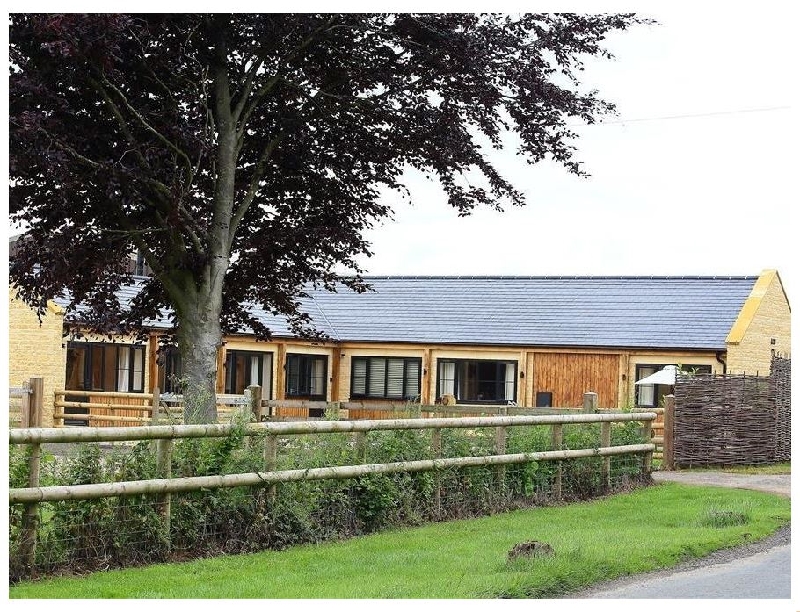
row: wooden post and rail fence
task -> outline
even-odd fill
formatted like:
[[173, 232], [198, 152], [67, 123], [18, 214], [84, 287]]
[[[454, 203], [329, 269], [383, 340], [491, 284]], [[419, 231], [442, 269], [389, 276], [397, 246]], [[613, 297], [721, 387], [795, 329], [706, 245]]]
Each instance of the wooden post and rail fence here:
[[[155, 440], [158, 479], [63, 486], [39, 486], [39, 465], [31, 463], [28, 487], [9, 489], [10, 504], [25, 504], [25, 513], [34, 519], [23, 525], [21, 556], [24, 565], [31, 566], [34, 560], [39, 503], [147, 494], [156, 496], [165, 527], [169, 526], [172, 493], [245, 486], [267, 487], [269, 497], [274, 497], [278, 483], [307, 480], [348, 479], [369, 475], [405, 472], [434, 472], [435, 477], [442, 469], [488, 466], [501, 470], [510, 465], [544, 461], [562, 461], [586, 457], [602, 457], [603, 486], [609, 486], [610, 457], [624, 455], [642, 455], [642, 470], [649, 469], [654, 448], [652, 443], [611, 446], [611, 423], [636, 421], [650, 424], [656, 415], [651, 412], [634, 413], [430, 418], [342, 421], [296, 421], [251, 423], [245, 426], [245, 436], [264, 436], [263, 472], [175, 478], [170, 470], [173, 445], [175, 439], [222, 437], [229, 435], [234, 426], [219, 424], [195, 425], [157, 425], [130, 427], [30, 428], [9, 430], [9, 444], [28, 445], [37, 453], [44, 443], [117, 442]], [[291, 435], [349, 433], [354, 436], [360, 464], [302, 469], [277, 470], [278, 438]], [[431, 430], [431, 459], [368, 464], [366, 437], [370, 432], [388, 430]], [[448, 428], [496, 428], [494, 455], [442, 458], [441, 431]], [[551, 450], [508, 454], [506, 450], [507, 428], [520, 426], [549, 426], [551, 433]], [[597, 446], [591, 448], [563, 449], [563, 427], [568, 424], [600, 423], [601, 431]], [[441, 504], [441, 479], [435, 478], [434, 502]], [[561, 471], [556, 474], [555, 497], [561, 497]]]

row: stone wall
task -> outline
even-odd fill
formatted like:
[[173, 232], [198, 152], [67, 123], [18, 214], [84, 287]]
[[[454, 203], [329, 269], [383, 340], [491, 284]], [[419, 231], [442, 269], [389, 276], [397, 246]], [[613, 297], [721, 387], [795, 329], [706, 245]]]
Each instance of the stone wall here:
[[789, 354], [791, 349], [790, 330], [790, 307], [779, 276], [776, 272], [770, 271], [762, 275], [756, 284], [727, 340], [727, 371], [730, 373], [768, 376], [770, 369], [772, 354]]
[[15, 297], [15, 292], [13, 288], [9, 291], [9, 387], [20, 387], [32, 377], [43, 377], [44, 395], [43, 426], [48, 427], [53, 426], [54, 389], [64, 389], [65, 379], [65, 352], [62, 346], [63, 313], [59, 307], [52, 302], [48, 303], [47, 313], [42, 319], [41, 323], [33, 310]]

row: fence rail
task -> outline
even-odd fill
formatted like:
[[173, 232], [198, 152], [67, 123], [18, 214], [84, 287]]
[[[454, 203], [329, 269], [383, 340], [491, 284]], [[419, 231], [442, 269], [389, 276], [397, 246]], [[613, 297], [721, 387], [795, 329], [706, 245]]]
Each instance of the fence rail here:
[[[99, 392], [56, 389], [53, 415], [55, 427], [70, 426], [92, 426], [103, 427], [124, 426], [129, 427], [147, 425], [164, 421], [172, 423], [180, 423], [183, 419], [183, 396], [174, 394], [161, 394], [157, 387], [153, 393]], [[229, 422], [232, 414], [244, 405], [248, 405], [252, 402], [250, 394], [240, 395], [216, 394], [218, 422]]]
[[[586, 457], [601, 457], [600, 480], [606, 488], [610, 486], [611, 457], [623, 455], [641, 455], [641, 473], [649, 474], [654, 445], [650, 443], [611, 445], [611, 424], [635, 421], [644, 423], [644, 440], [650, 438], [650, 425], [657, 415], [651, 412], [635, 413], [429, 418], [341, 421], [294, 421], [249, 423], [243, 427], [223, 424], [191, 425], [157, 425], [134, 427], [58, 428], [9, 429], [9, 442], [13, 445], [29, 445], [33, 456], [40, 457], [42, 443], [110, 442], [156, 440], [157, 479], [59, 486], [39, 486], [39, 462], [30, 464], [28, 487], [9, 489], [9, 503], [24, 505], [25, 517], [19, 550], [25, 566], [32, 567], [35, 557], [38, 504], [66, 500], [85, 500], [146, 494], [158, 496], [165, 526], [170, 522], [171, 493], [235, 487], [266, 487], [273, 496], [275, 484], [295, 481], [352, 479], [367, 475], [406, 472], [437, 472], [446, 469], [493, 465], [498, 471], [509, 465], [545, 461], [559, 461], [553, 496], [561, 498], [561, 462]], [[171, 472], [173, 440], [180, 439], [224, 437], [240, 430], [246, 437], [263, 436], [263, 471], [190, 477], [173, 477]], [[353, 433], [355, 446], [363, 449], [360, 464], [327, 466], [302, 469], [277, 470], [278, 439], [285, 435]], [[371, 432], [389, 430], [430, 430], [432, 458], [388, 463], [366, 463], [366, 436]], [[496, 429], [494, 453], [478, 456], [441, 457], [441, 435], [442, 429]], [[506, 437], [509, 427], [543, 426], [552, 428], [551, 450], [506, 453]], [[562, 449], [563, 427], [571, 424], [600, 424], [600, 435], [596, 445], [588, 448]], [[434, 489], [434, 499], [441, 499], [441, 491]]]

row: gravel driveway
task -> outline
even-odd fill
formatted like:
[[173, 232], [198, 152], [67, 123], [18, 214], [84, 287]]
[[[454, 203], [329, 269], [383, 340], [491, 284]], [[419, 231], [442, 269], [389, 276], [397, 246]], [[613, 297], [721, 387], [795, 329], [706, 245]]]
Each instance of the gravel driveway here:
[[668, 481], [694, 485], [713, 486], [748, 489], [778, 494], [790, 497], [791, 475], [761, 475], [737, 474], [718, 471], [658, 471], [651, 473], [655, 482], [664, 482]]

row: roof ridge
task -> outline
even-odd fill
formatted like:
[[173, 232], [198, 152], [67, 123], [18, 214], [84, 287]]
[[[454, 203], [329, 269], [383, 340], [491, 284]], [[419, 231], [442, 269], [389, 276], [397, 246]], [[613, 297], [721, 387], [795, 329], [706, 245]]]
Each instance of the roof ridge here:
[[567, 280], [571, 279], [602, 280], [614, 279], [625, 280], [637, 279], [646, 280], [744, 280], [758, 279], [760, 275], [363, 275], [359, 277], [365, 280], [372, 279], [426, 280], [488, 279], [509, 280], [519, 279], [524, 280]]

